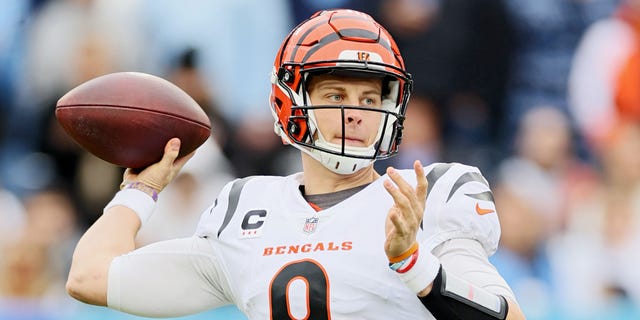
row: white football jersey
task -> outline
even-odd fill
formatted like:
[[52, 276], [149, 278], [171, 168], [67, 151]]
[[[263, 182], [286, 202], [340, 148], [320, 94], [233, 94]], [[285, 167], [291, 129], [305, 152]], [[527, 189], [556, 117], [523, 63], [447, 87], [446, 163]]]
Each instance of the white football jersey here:
[[[302, 175], [296, 174], [286, 177], [257, 176], [231, 181], [223, 190], [212, 207], [203, 213], [196, 235], [210, 240], [220, 268], [228, 283], [221, 295], [228, 297], [251, 319], [428, 319], [433, 318], [413, 292], [408, 289], [388, 266], [388, 260], [384, 251], [386, 216], [394, 201], [383, 186], [385, 175], [352, 196], [331, 208], [317, 212], [308, 204], [299, 191]], [[417, 237], [422, 250], [431, 250], [445, 241], [455, 238], [469, 238], [477, 240], [489, 255], [496, 251], [500, 230], [492, 194], [488, 184], [477, 168], [459, 164], [437, 163], [424, 168], [429, 184], [424, 218]], [[412, 185], [416, 184], [414, 170], [400, 170], [401, 175]]]

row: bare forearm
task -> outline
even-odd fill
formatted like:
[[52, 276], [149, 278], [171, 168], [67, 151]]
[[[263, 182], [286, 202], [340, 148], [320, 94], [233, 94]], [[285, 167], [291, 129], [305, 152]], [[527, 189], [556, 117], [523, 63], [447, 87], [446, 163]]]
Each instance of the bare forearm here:
[[67, 284], [67, 292], [75, 298], [86, 303], [105, 306], [107, 302], [107, 277], [111, 261], [116, 257], [129, 252], [135, 249], [135, 236], [140, 227], [140, 220], [133, 210], [123, 206], [114, 206], [106, 211], [86, 232], [79, 241], [75, 250]]
[[525, 315], [524, 314], [518, 305], [512, 300], [508, 298], [506, 298], [507, 302], [509, 306], [507, 315], [506, 320], [522, 320], [526, 319]]

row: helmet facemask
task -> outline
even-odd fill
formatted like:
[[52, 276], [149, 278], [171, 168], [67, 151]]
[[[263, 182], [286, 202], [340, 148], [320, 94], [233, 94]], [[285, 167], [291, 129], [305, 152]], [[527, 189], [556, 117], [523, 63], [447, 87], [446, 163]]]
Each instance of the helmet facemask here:
[[[402, 103], [398, 104], [397, 101], [407, 101], [408, 96], [404, 97], [399, 97], [401, 81], [395, 78], [385, 74], [366, 72], [355, 69], [348, 69], [316, 70], [300, 71], [304, 78], [297, 92], [293, 91], [285, 82], [275, 79], [278, 88], [289, 94], [294, 104], [291, 108], [291, 115], [288, 120], [288, 128], [276, 129], [285, 141], [314, 158], [330, 170], [339, 174], [351, 174], [370, 165], [376, 160], [391, 157], [397, 152], [397, 147], [400, 142], [406, 104]], [[376, 77], [383, 78], [383, 95], [380, 109], [363, 106], [335, 105], [313, 105], [310, 100], [307, 83], [314, 74], [330, 73], [338, 75], [365, 77]], [[381, 114], [376, 137], [371, 145], [364, 147], [350, 146], [345, 143], [345, 111], [349, 109], [358, 109], [364, 112], [376, 112]], [[319, 129], [315, 112], [319, 109], [340, 109], [342, 128], [342, 143], [338, 144], [327, 141]], [[298, 131], [306, 127], [306, 133], [300, 136]], [[407, 96], [410, 89], [405, 87], [404, 91]]]

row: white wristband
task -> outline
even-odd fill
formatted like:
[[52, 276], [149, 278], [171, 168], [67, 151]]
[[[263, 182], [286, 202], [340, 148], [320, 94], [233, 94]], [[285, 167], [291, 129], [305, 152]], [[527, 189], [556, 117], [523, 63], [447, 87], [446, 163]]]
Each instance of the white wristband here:
[[408, 288], [417, 294], [431, 284], [437, 275], [440, 267], [440, 262], [438, 258], [433, 255], [429, 250], [419, 250], [418, 257], [416, 263], [407, 271], [403, 273], [398, 273], [399, 278], [406, 284]]
[[125, 190], [118, 191], [113, 198], [105, 207], [103, 212], [112, 207], [119, 205], [127, 207], [134, 211], [138, 216], [143, 225], [152, 215], [156, 202], [146, 192], [136, 189], [123, 189]]

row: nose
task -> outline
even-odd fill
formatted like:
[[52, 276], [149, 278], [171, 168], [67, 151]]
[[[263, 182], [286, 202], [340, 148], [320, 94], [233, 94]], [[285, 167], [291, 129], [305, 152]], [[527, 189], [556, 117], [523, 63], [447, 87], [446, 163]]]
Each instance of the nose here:
[[359, 124], [362, 122], [363, 116], [363, 110], [349, 108], [345, 108], [344, 111], [344, 120], [346, 124]]
[[[363, 118], [362, 110], [350, 108], [344, 108], [344, 119], [345, 123], [350, 124], [354, 123], [356, 124], [360, 124]], [[360, 102], [356, 95], [351, 94], [344, 100], [344, 105], [351, 106], [359, 106]]]

